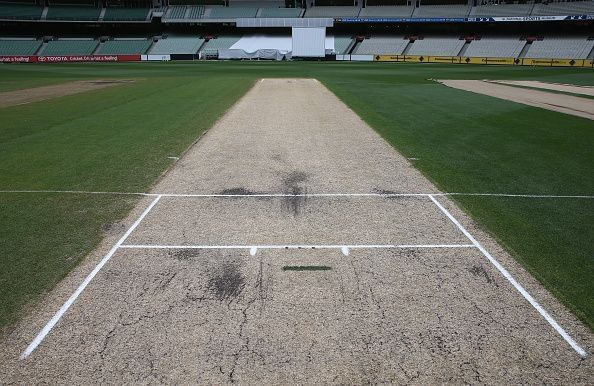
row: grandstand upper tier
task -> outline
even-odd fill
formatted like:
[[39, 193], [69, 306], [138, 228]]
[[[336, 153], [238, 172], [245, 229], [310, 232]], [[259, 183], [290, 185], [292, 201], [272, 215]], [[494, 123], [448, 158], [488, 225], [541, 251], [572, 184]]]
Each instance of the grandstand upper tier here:
[[153, 9], [148, 6], [131, 8], [118, 6], [110, 6], [103, 8], [90, 4], [85, 5], [75, 4], [71, 5], [53, 4], [46, 6], [31, 2], [27, 3], [0, 1], [0, 20], [18, 20], [101, 22], [149, 22], [155, 17], [162, 17], [163, 22], [184, 22], [200, 20], [202, 22], [228, 22], [240, 18], [335, 18], [339, 19], [350, 18], [411, 18], [415, 19], [452, 18], [528, 17], [547, 16], [594, 15], [594, 0], [537, 3], [493, 2], [474, 5], [470, 2], [466, 4], [425, 4], [421, 2], [417, 5], [368, 5], [364, 2], [357, 6], [344, 6], [310, 5], [305, 8], [296, 8], [286, 7], [284, 2], [272, 1], [231, 1], [228, 6], [218, 5], [209, 5], [207, 0], [198, 0], [197, 4], [189, 0], [187, 5], [183, 1]]

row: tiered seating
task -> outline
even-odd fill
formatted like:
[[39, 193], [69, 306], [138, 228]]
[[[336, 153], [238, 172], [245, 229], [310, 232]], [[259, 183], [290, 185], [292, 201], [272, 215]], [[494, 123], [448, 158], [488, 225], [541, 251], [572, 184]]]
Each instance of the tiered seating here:
[[146, 21], [149, 9], [145, 8], [106, 8], [103, 20], [106, 21]]
[[350, 6], [315, 6], [308, 9], [305, 14], [305, 17], [310, 18], [322, 18], [345, 17], [357, 17], [361, 8]]
[[48, 56], [77, 55], [91, 55], [97, 46], [98, 42], [94, 40], [55, 40], [53, 41], [49, 41], [42, 50], [41, 55]]
[[176, 5], [174, 6], [169, 6], [165, 16], [166, 19], [184, 19], [187, 10], [187, 6], [183, 5], [183, 6]]
[[402, 37], [390, 36], [386, 37], [373, 37], [370, 39], [366, 39], [357, 46], [355, 54], [393, 55], [401, 55], [408, 44], [409, 40]]
[[0, 55], [33, 55], [41, 45], [41, 42], [36, 40], [0, 40]]
[[448, 18], [467, 17], [471, 8], [467, 5], [422, 5], [419, 7], [414, 9], [413, 17], [420, 18], [442, 18], [440, 17]]
[[531, 15], [571, 15], [594, 14], [594, 1], [589, 0], [587, 1], [565, 2], [552, 2], [547, 4], [543, 3], [535, 4]]
[[240, 36], [219, 36], [218, 38], [209, 40], [206, 45], [202, 50], [203, 53], [210, 55], [217, 54], [219, 49], [228, 49], [240, 39]]
[[197, 38], [177, 37], [170, 37], [165, 39], [161, 39], [153, 45], [149, 53], [158, 55], [177, 54], [195, 54], [203, 43], [204, 39]]
[[533, 4], [501, 4], [497, 5], [485, 5], [477, 6], [472, 8], [469, 17], [496, 17], [500, 16], [505, 17], [511, 17], [516, 16], [521, 17], [529, 15], [532, 8]]
[[517, 38], [494, 38], [484, 37], [479, 40], [475, 40], [470, 43], [464, 55], [468, 57], [500, 57], [517, 58], [520, 54], [526, 42]]
[[440, 38], [426, 37], [422, 40], [417, 40], [410, 45], [410, 50], [406, 53], [410, 55], [437, 56], [457, 56], [466, 42], [457, 38]]
[[545, 39], [541, 41], [533, 41], [525, 56], [527, 58], [550, 58], [573, 59], [586, 59], [594, 46], [594, 40], [588, 40], [584, 38], [545, 37]]
[[209, 9], [211, 13], [205, 12], [205, 18], [212, 19], [223, 19], [246, 18], [254, 18], [258, 10], [257, 8], [249, 7], [213, 7]]
[[334, 50], [336, 54], [341, 55], [346, 54], [346, 51], [349, 47], [353, 40], [351, 37], [345, 36], [335, 36], [334, 39]]
[[203, 17], [205, 12], [205, 7], [203, 6], [188, 6], [189, 11], [188, 14], [188, 18], [191, 19], [199, 19]]
[[8, 19], [31, 20], [36, 20], [40, 19], [43, 9], [44, 8], [36, 5], [22, 4], [0, 4], [0, 19]]
[[410, 6], [367, 6], [366, 8], [362, 8], [359, 17], [405, 17], [403, 18], [411, 17], [414, 9], [414, 7]]
[[267, 18], [296, 18], [301, 16], [302, 9], [298, 8], [261, 8], [260, 13], [258, 17]]
[[145, 54], [151, 45], [151, 41], [143, 39], [144, 40], [109, 40], [101, 44], [98, 50], [97, 49], [97, 54], [106, 55], [124, 55], [128, 54], [132, 55], [137, 54]]
[[46, 19], [51, 20], [80, 20], [91, 21], [98, 20], [102, 9], [89, 6], [71, 6], [53, 5], [48, 8]]

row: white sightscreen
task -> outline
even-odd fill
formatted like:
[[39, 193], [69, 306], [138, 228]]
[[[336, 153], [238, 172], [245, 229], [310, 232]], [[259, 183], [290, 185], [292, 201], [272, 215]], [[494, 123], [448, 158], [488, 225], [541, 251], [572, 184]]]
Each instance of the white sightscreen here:
[[308, 27], [310, 28], [292, 27], [292, 57], [324, 57], [325, 53], [326, 27]]

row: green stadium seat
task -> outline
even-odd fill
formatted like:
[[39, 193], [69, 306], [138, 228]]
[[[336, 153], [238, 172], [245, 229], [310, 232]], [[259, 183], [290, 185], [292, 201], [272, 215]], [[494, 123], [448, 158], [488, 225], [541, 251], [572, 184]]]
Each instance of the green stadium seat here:
[[56, 40], [54, 41], [49, 41], [41, 51], [40, 55], [47, 56], [76, 55], [91, 55], [97, 46], [98, 42], [94, 40]]
[[149, 10], [148, 8], [106, 8], [103, 20], [106, 21], [146, 21]]
[[0, 40], [0, 55], [34, 55], [42, 43], [36, 40]]
[[22, 4], [0, 4], [0, 19], [6, 19], [29, 20], [36, 20], [40, 19], [44, 8], [36, 5]]
[[89, 6], [71, 6], [53, 5], [48, 8], [46, 19], [49, 20], [87, 20], [89, 21], [98, 20], [102, 9]]
[[104, 55], [127, 55], [125, 54], [136, 55], [145, 54], [151, 45], [151, 40], [110, 40], [101, 44], [98, 50], [97, 49], [97, 54]]

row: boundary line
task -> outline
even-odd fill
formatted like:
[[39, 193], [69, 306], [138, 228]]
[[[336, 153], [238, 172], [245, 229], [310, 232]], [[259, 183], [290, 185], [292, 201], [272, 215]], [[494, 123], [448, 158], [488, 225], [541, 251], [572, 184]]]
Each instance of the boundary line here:
[[23, 352], [20, 357], [21, 360], [26, 359], [35, 350], [61, 318], [68, 310], [88, 285], [102, 268], [110, 259], [151, 210], [158, 202], [162, 196], [158, 195], [157, 196], [134, 223], [102, 259], [91, 272], [86, 277], [76, 290], [66, 301], [47, 323]]
[[298, 194], [271, 193], [249, 194], [187, 194], [165, 193], [125, 192], [97, 191], [57, 190], [0, 190], [0, 194], [25, 194], [29, 193], [72, 194], [105, 195], [131, 195], [155, 197], [159, 196], [164, 197], [181, 198], [185, 197], [190, 198], [243, 198], [252, 197], [256, 198], [269, 197], [418, 197], [441, 196], [475, 196], [498, 197], [533, 198], [549, 198], [553, 199], [557, 198], [594, 199], [594, 195], [560, 195], [538, 194], [520, 194], [498, 193], [447, 192], [433, 193], [320, 193]]
[[443, 206], [439, 202], [433, 195], [429, 195], [429, 197], [433, 202], [458, 228], [491, 263], [515, 288], [540, 314], [575, 351], [583, 358], [587, 357], [587, 352], [576, 343], [576, 342], [536, 300], [526, 291], [522, 285], [518, 283], [508, 271], [479, 243], [451, 213]]

